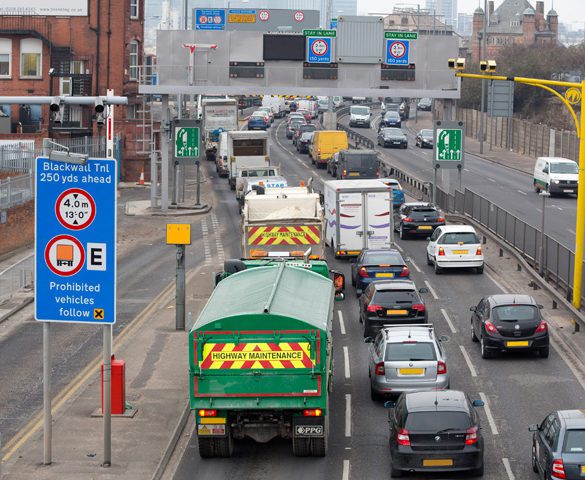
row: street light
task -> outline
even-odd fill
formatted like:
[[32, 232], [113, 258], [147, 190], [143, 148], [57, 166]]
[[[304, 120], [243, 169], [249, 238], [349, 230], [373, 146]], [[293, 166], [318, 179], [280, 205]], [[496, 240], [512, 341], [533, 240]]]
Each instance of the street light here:
[[545, 271], [545, 213], [546, 201], [547, 197], [550, 197], [550, 192], [542, 190], [539, 194], [542, 198], [542, 207], [541, 228], [540, 239], [539, 262], [539, 273], [541, 277], [544, 277]]

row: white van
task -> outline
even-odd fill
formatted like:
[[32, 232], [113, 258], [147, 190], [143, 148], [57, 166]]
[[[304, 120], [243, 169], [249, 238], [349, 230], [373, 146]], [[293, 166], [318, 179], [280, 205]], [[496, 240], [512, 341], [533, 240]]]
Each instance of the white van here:
[[366, 106], [358, 105], [360, 106], [350, 106], [350, 118], [349, 125], [350, 127], [359, 126], [370, 128], [371, 124], [371, 116], [370, 107]]
[[269, 107], [272, 111], [275, 118], [281, 118], [286, 115], [286, 111], [285, 98], [273, 95], [264, 95], [262, 102], [262, 107]]
[[538, 157], [534, 169], [533, 182], [536, 193], [543, 190], [551, 194], [577, 194], [578, 188], [578, 175], [579, 169], [577, 163], [569, 159], [558, 157]]
[[316, 118], [318, 114], [318, 105], [317, 101], [313, 100], [304, 99], [302, 100], [297, 101], [297, 109], [300, 110], [306, 110], [310, 112], [311, 116], [311, 118]]

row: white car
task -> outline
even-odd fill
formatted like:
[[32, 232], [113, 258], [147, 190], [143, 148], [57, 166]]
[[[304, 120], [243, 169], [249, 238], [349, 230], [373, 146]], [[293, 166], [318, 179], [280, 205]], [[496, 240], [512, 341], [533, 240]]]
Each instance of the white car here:
[[468, 225], [444, 225], [436, 228], [431, 237], [427, 249], [427, 265], [434, 265], [435, 273], [440, 274], [444, 268], [474, 268], [477, 273], [483, 273], [484, 265], [484, 259], [481, 241], [479, 236], [473, 227]]

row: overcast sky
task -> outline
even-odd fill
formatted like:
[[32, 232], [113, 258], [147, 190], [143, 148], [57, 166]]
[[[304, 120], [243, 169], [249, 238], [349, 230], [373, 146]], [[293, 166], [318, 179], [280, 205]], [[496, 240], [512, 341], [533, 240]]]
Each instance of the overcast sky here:
[[[554, 7], [559, 15], [559, 21], [567, 24], [573, 29], [583, 28], [585, 20], [585, 0], [554, 0]], [[370, 12], [381, 13], [390, 13], [395, 5], [411, 6], [415, 6], [420, 3], [421, 8], [425, 6], [425, 1], [409, 0], [358, 0], [358, 14], [366, 14]], [[472, 13], [480, 5], [483, 9], [484, 0], [458, 0], [458, 11], [464, 13]], [[545, 13], [549, 11], [553, 3], [552, 0], [545, 0]], [[496, 9], [502, 2], [502, 0], [495, 0]], [[537, 0], [529, 0], [534, 7]]]

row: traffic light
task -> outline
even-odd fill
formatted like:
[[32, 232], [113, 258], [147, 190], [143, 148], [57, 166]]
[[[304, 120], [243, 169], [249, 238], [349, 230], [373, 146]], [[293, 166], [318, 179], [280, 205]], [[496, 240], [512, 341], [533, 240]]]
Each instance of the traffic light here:
[[487, 73], [495, 73], [496, 71], [496, 61], [494, 60], [489, 60], [485, 61], [480, 61], [480, 71]]
[[54, 97], [51, 101], [49, 109], [50, 113], [50, 121], [54, 124], [61, 125], [63, 120], [63, 115], [64, 105], [62, 99], [59, 97]]
[[106, 120], [105, 107], [103, 100], [101, 98], [97, 98], [95, 101], [94, 108], [96, 119], [97, 126], [100, 127], [104, 125]]
[[466, 59], [464, 58], [456, 58], [458, 59], [450, 58], [452, 59], [448, 59], [448, 67], [453, 70], [463, 70], [465, 69]]

